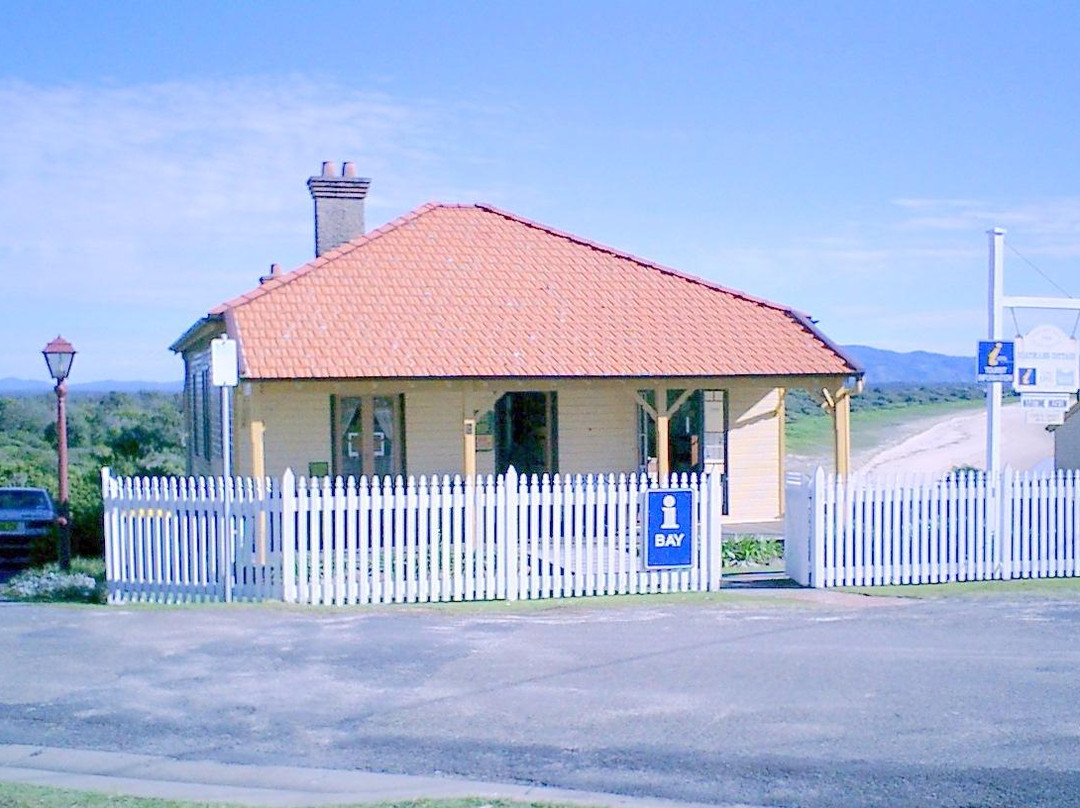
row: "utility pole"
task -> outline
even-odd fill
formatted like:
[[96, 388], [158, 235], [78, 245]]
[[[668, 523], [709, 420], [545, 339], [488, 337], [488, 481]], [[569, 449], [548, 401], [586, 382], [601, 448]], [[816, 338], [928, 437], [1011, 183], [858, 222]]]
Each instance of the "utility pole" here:
[[[1005, 230], [996, 227], [988, 231], [989, 241], [989, 306], [988, 338], [993, 341], [1002, 340], [1004, 287], [1003, 280], [1003, 254]], [[993, 476], [999, 474], [1001, 467], [1001, 428], [1002, 382], [992, 382], [987, 385], [986, 395], [987, 417], [987, 435], [986, 468], [987, 474]]]

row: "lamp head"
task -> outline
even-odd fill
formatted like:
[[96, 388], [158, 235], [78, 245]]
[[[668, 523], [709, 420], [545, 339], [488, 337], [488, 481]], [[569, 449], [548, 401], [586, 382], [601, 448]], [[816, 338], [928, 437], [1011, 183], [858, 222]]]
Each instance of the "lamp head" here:
[[68, 375], [76, 352], [72, 345], [62, 337], [58, 336], [44, 347], [43, 353], [51, 376], [58, 383], [64, 381]]

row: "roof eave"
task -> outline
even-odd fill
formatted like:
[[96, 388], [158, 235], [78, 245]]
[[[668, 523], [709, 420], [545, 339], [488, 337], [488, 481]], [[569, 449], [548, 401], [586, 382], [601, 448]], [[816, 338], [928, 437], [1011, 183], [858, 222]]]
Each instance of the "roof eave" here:
[[793, 309], [787, 309], [788, 314], [830, 350], [842, 359], [853, 371], [852, 375], [861, 379], [865, 374], [865, 369], [839, 345], [833, 341], [822, 332], [818, 330], [808, 315]]
[[168, 348], [175, 353], [181, 353], [187, 350], [195, 344], [224, 330], [224, 316], [220, 314], [210, 314], [196, 322], [189, 328], [173, 343]]

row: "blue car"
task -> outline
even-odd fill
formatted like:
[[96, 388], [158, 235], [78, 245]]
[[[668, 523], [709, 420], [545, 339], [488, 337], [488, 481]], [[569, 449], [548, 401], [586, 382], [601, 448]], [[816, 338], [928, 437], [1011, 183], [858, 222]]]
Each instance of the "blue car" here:
[[0, 580], [30, 565], [31, 542], [37, 537], [50, 535], [56, 523], [57, 513], [48, 492], [39, 488], [1, 487], [0, 492]]

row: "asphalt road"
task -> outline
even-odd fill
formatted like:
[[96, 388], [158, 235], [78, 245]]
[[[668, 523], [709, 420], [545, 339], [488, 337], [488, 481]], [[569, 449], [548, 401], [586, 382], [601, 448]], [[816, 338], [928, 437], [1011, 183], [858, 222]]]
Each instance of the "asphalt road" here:
[[436, 774], [683, 800], [785, 806], [1080, 806], [1080, 602], [1047, 600], [958, 600], [870, 605], [858, 596], [799, 602], [773, 593], [731, 604], [578, 605], [555, 609], [404, 609], [377, 613], [253, 607], [89, 608], [0, 604], [0, 743], [136, 752], [193, 760]]

